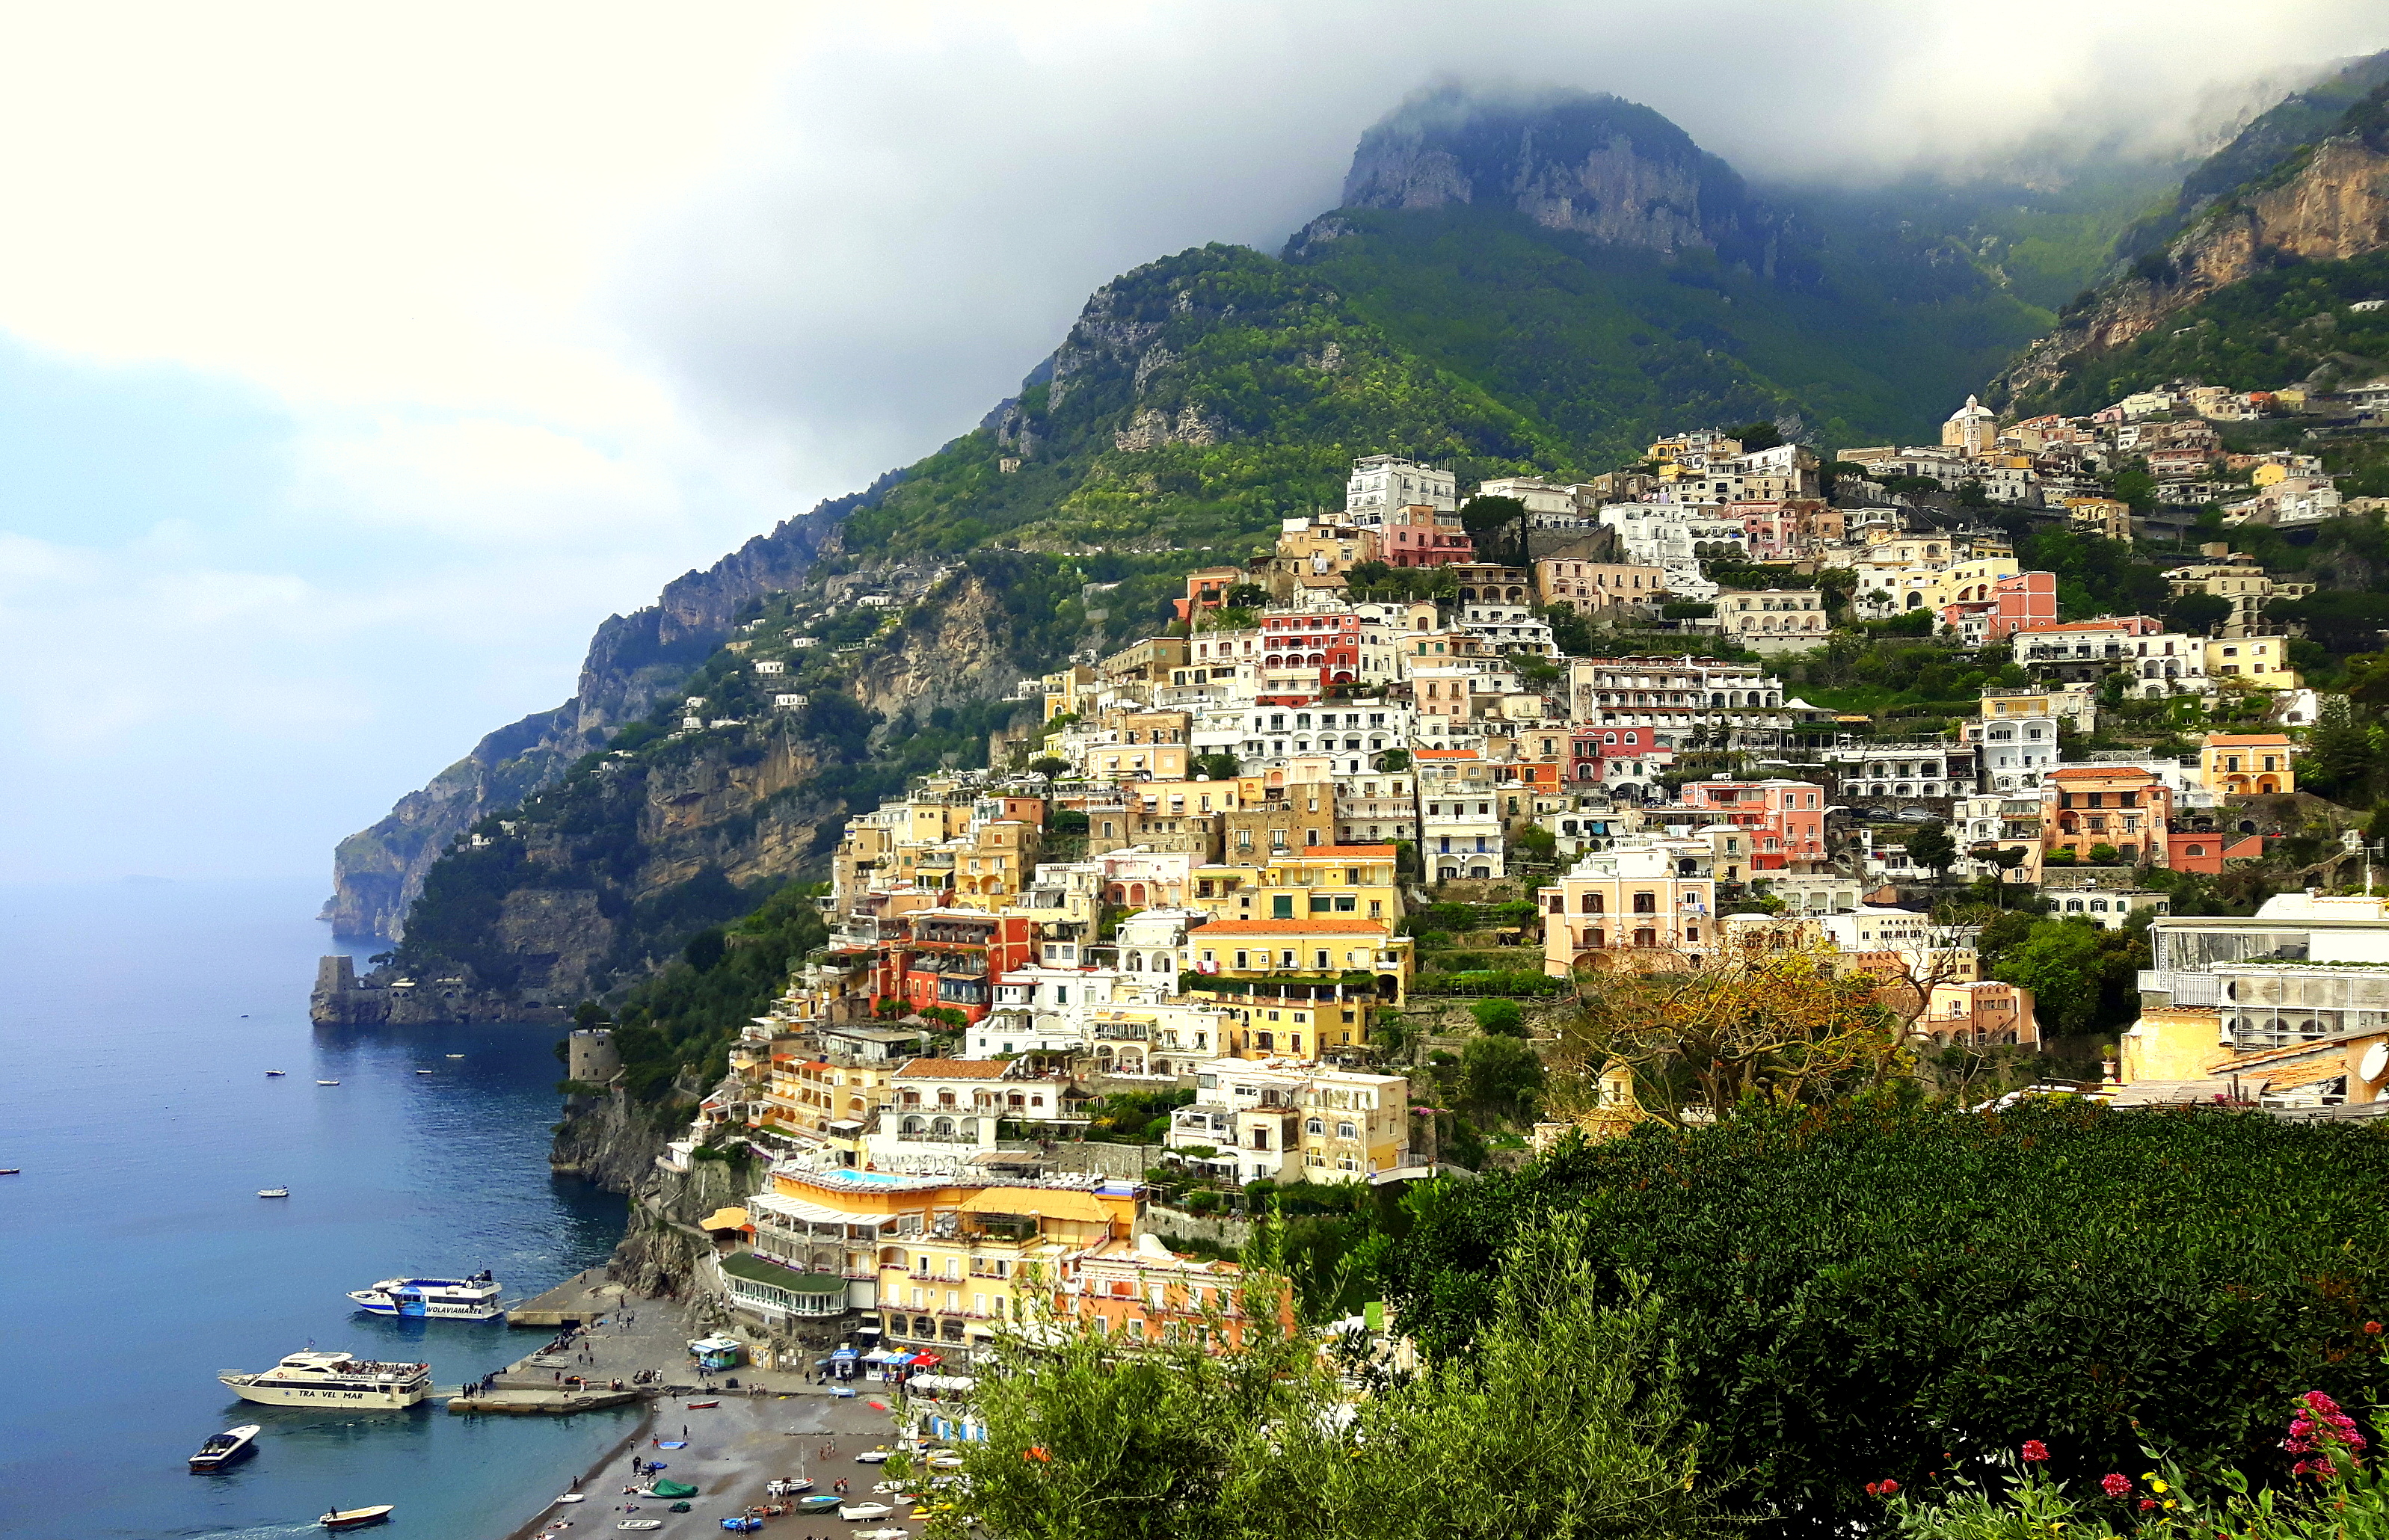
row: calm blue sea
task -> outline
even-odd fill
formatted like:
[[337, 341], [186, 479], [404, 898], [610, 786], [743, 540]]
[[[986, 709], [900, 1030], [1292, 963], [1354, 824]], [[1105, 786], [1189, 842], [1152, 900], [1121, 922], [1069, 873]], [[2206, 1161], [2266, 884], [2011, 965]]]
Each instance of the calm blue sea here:
[[[552, 1419], [452, 1418], [435, 1407], [377, 1416], [248, 1406], [211, 1378], [309, 1345], [430, 1361], [441, 1385], [476, 1377], [535, 1346], [535, 1335], [493, 1325], [395, 1323], [354, 1314], [343, 1292], [398, 1273], [494, 1270], [512, 1294], [533, 1292], [606, 1257], [622, 1228], [623, 1201], [550, 1176], [543, 1160], [557, 1106], [554, 1029], [503, 1027], [315, 1032], [305, 1014], [316, 958], [334, 943], [313, 915], [319, 885], [130, 884], [76, 888], [0, 887], [0, 1165], [23, 1168], [0, 1183], [0, 1535], [102, 1537], [296, 1536], [329, 1506], [399, 1505], [390, 1534], [462, 1540], [505, 1535], [629, 1429], [623, 1413]], [[224, 1474], [191, 1474], [185, 1458], [210, 1432], [249, 1420], [266, 1427], [257, 1457]], [[294, 1190], [287, 1202], [254, 1196], [273, 1184]]]

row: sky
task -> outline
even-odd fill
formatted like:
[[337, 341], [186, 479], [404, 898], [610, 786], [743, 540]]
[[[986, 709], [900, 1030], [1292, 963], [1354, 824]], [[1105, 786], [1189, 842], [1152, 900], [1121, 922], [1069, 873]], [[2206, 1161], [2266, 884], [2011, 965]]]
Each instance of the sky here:
[[1856, 183], [1922, 171], [1959, 175], [2059, 143], [2168, 156], [2328, 61], [2389, 47], [2389, 6], [2336, 0], [1965, 7], [1852, 3], [1093, 3], [782, 5], [48, 5], [0, 2], [0, 881], [327, 875], [330, 848], [504, 723], [568, 697], [594, 626], [779, 521], [965, 431], [1057, 341], [1090, 289], [1140, 261], [1211, 239], [1273, 248], [1335, 197], [1358, 134], [1412, 92], [1447, 78], [1491, 87], [1584, 86], [1647, 101], [1753, 178]]

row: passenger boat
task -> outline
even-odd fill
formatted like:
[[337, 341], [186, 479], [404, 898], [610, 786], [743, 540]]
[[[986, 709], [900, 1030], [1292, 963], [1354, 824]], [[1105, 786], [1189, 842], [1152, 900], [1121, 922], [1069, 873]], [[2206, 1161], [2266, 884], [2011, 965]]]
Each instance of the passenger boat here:
[[316, 1521], [322, 1526], [331, 1531], [342, 1531], [364, 1527], [387, 1521], [395, 1505], [378, 1505], [352, 1509], [329, 1511]]
[[431, 1375], [428, 1364], [376, 1362], [357, 1359], [348, 1352], [305, 1351], [287, 1355], [274, 1368], [259, 1372], [224, 1371], [217, 1378], [244, 1400], [276, 1406], [334, 1406], [363, 1409], [405, 1409], [420, 1404], [431, 1394]]
[[214, 1470], [234, 1463], [254, 1452], [256, 1439], [262, 1430], [259, 1425], [242, 1425], [211, 1436], [189, 1458], [189, 1468], [198, 1470]]
[[407, 1318], [484, 1320], [495, 1318], [502, 1313], [499, 1303], [502, 1288], [485, 1269], [466, 1279], [427, 1278], [396, 1278], [384, 1279], [366, 1290], [350, 1292], [348, 1296], [362, 1309], [372, 1314]]
[[290, 1190], [286, 1185], [259, 1190], [257, 1196], [263, 1199], [287, 1199], [291, 1195]]

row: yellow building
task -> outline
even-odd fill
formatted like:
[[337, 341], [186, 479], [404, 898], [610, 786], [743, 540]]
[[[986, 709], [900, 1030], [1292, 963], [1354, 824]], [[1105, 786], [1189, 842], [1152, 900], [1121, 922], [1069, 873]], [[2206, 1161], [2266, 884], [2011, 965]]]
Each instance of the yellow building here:
[[2256, 688], [2270, 690], [2297, 689], [2302, 681], [2289, 664], [2287, 638], [2277, 636], [2210, 640], [2205, 643], [2206, 671], [2211, 679], [2236, 679]]
[[893, 1103], [892, 1076], [900, 1063], [836, 1064], [794, 1053], [773, 1053], [763, 1098], [762, 1126], [820, 1138], [831, 1138], [831, 1124], [864, 1125], [878, 1109]]
[[2063, 500], [2072, 527], [2083, 532], [2096, 534], [2122, 542], [2129, 542], [2132, 539], [2129, 503], [2114, 499], [2089, 497], [2076, 497]]
[[1107, 782], [1153, 780], [1173, 782], [1184, 779], [1188, 770], [1190, 717], [1184, 712], [1121, 712], [1113, 717], [1115, 741], [1095, 745], [1088, 754], [1087, 770], [1092, 779]]
[[1396, 869], [1396, 851], [1392, 845], [1316, 846], [1272, 857], [1262, 872], [1257, 901], [1264, 907], [1259, 918], [1280, 919], [1359, 917], [1389, 927], [1403, 912]]
[[1098, 682], [1096, 671], [1086, 664], [1045, 675], [1042, 681], [1044, 695], [1043, 719], [1049, 722], [1062, 716], [1082, 716], [1092, 702]]
[[1322, 916], [1291, 920], [1218, 919], [1190, 934], [1187, 946], [1193, 956], [1195, 989], [1234, 1013], [1243, 1031], [1222, 1049], [1231, 1055], [1314, 1057], [1323, 1050], [1367, 1044], [1370, 1006], [1399, 1006], [1407, 996], [1412, 957], [1410, 937], [1393, 935], [1387, 923]]
[[2269, 795], [2295, 792], [2292, 743], [2286, 735], [2278, 733], [2246, 734], [2212, 733], [2204, 738], [2201, 754], [2201, 778], [2207, 789], [2219, 795]]
[[[754, 1248], [744, 1269], [722, 1266], [726, 1292], [740, 1309], [775, 1324], [796, 1316], [862, 1312], [881, 1317], [886, 1344], [913, 1346], [954, 1359], [984, 1348], [1003, 1320], [1022, 1318], [1027, 1303], [1051, 1292], [1063, 1257], [1132, 1234], [1138, 1202], [1132, 1193], [853, 1171], [780, 1172], [746, 1205], [755, 1228]], [[835, 1311], [811, 1306], [807, 1292], [834, 1277], [846, 1284]]]

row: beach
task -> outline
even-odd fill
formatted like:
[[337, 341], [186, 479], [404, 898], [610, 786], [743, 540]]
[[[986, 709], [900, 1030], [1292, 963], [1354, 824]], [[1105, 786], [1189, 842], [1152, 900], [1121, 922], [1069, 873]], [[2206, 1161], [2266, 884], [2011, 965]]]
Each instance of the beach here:
[[[747, 1369], [700, 1375], [686, 1351], [687, 1341], [709, 1334], [711, 1326], [677, 1303], [619, 1296], [615, 1308], [497, 1378], [499, 1386], [561, 1387], [575, 1374], [602, 1389], [618, 1380], [629, 1386], [642, 1371], [655, 1371], [665, 1390], [650, 1398], [637, 1427], [574, 1483], [561, 1471], [556, 1492], [580, 1491], [582, 1503], [553, 1506], [513, 1530], [508, 1540], [591, 1540], [629, 1518], [662, 1521], [661, 1537], [721, 1533], [720, 1521], [766, 1500], [765, 1486], [773, 1478], [811, 1478], [822, 1494], [844, 1478], [855, 1501], [874, 1500], [872, 1488], [884, 1479], [879, 1466], [855, 1462], [859, 1452], [895, 1447], [896, 1429], [888, 1410], [898, 1405], [884, 1386], [858, 1383], [851, 1398], [810, 1382], [808, 1372]], [[671, 1513], [671, 1500], [629, 1495], [632, 1457], [664, 1463], [666, 1478], [697, 1486], [688, 1514]], [[844, 1533], [834, 1514], [776, 1519], [769, 1529], [782, 1536]], [[897, 1506], [887, 1523], [902, 1524], [911, 1508]]]

